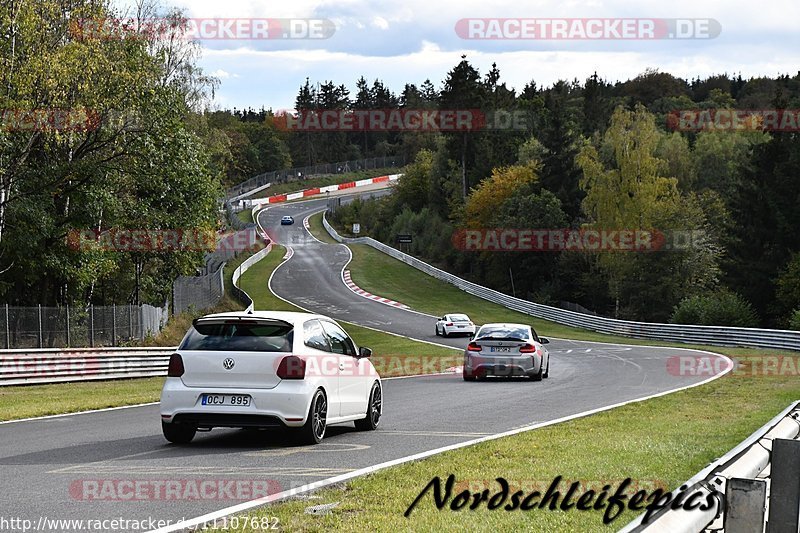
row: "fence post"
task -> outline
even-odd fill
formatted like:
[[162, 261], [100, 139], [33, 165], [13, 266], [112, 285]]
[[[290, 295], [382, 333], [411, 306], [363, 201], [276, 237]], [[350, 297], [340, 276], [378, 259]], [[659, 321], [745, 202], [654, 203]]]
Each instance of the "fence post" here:
[[9, 306], [6, 302], [5, 307], [5, 332], [6, 336], [5, 347], [6, 349], [10, 349], [10, 337], [9, 310]]
[[116, 346], [117, 345], [116, 338], [116, 305], [112, 303], [112, 346]]
[[129, 329], [129, 339], [133, 339], [134, 338], [133, 331], [133, 325], [132, 308], [132, 304], [128, 304], [128, 311], [129, 311], [128, 315]]
[[797, 533], [800, 519], [800, 441], [775, 438], [772, 442], [771, 467], [771, 479], [769, 509], [769, 514], [766, 529], [767, 533]]
[[145, 337], [145, 330], [144, 313], [144, 309], [143, 305], [140, 304], [139, 309], [140, 321], [139, 325], [140, 331], [140, 340], [144, 341]]
[[90, 318], [89, 337], [90, 347], [94, 347], [94, 307], [91, 303], [89, 307], [90, 309]]
[[766, 496], [766, 482], [762, 480], [752, 479], [731, 478], [727, 481], [725, 498], [726, 510], [724, 514], [724, 529], [726, 533], [747, 533], [763, 530]]
[[43, 342], [42, 321], [42, 315], [41, 304], [38, 304], [38, 348], [43, 348]]
[[70, 324], [69, 313], [70, 309], [69, 305], [65, 305], [66, 313], [66, 347], [70, 347], [71, 345], [70, 330]]

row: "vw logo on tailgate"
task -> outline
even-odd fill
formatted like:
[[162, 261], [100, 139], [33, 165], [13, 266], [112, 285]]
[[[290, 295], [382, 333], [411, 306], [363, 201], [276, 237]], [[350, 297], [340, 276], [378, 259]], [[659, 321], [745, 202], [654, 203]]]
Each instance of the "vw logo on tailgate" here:
[[222, 362], [223, 367], [227, 370], [231, 370], [234, 366], [235, 365], [235, 361], [231, 358], [227, 358]]

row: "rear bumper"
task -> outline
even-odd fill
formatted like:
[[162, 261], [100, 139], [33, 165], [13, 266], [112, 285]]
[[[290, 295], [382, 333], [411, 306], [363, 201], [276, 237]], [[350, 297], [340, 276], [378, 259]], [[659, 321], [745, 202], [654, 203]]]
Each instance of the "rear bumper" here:
[[465, 334], [474, 335], [476, 332], [476, 327], [472, 326], [463, 328], [461, 328], [454, 326], [449, 327], [447, 326], [443, 326], [444, 331], [449, 335], [456, 334]]
[[236, 414], [193, 412], [181, 413], [173, 416], [171, 423], [181, 424], [185, 424], [201, 428], [224, 427], [236, 427], [279, 428], [286, 427], [286, 424], [280, 419], [274, 416], [254, 414]]
[[465, 355], [464, 364], [464, 372], [469, 375], [480, 376], [484, 375], [505, 376], [507, 377], [512, 376], [535, 375], [539, 372], [542, 362], [541, 356], [534, 354], [532, 355], [495, 357], [491, 356], [471, 355]]
[[[284, 380], [272, 389], [242, 389], [203, 387], [186, 387], [180, 378], [167, 378], [161, 394], [160, 408], [162, 421], [168, 423], [187, 423], [201, 428], [220, 427], [299, 427], [304, 424], [316, 386], [305, 380]], [[203, 406], [201, 398], [202, 394], [235, 394], [248, 395], [252, 398], [249, 406]]]

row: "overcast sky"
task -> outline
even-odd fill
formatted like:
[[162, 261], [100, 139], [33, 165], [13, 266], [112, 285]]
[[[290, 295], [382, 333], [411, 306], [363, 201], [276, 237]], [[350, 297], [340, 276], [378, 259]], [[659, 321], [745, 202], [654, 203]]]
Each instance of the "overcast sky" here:
[[[348, 86], [353, 94], [356, 80], [363, 74], [370, 82], [378, 77], [398, 94], [406, 82], [420, 83], [429, 77], [437, 87], [463, 54], [483, 75], [494, 61], [501, 71], [501, 80], [519, 91], [530, 79], [546, 86], [560, 79], [584, 79], [595, 71], [609, 81], [626, 80], [652, 67], [686, 78], [721, 73], [741, 73], [743, 77], [784, 74], [795, 75], [800, 69], [800, 1], [705, 0], [633, 1], [609, 0], [569, 1], [547, 0], [406, 0], [389, 2], [360, 0], [223, 0], [165, 0], [186, 8], [189, 18], [304, 18], [327, 19], [335, 23], [335, 34], [327, 39], [204, 40], [201, 66], [222, 80], [214, 104], [215, 108], [250, 107], [292, 108], [297, 91], [308, 76], [314, 83], [329, 79]], [[715, 39], [659, 40], [465, 40], [456, 33], [456, 24], [461, 18], [626, 18], [715, 19], [722, 29]]]

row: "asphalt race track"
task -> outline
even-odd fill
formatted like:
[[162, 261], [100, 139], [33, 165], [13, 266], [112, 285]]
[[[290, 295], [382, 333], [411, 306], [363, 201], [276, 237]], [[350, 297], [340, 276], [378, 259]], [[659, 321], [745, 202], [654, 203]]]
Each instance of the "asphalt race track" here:
[[[674, 376], [666, 370], [670, 356], [697, 354], [689, 350], [623, 346], [551, 339], [551, 378], [538, 383], [526, 380], [463, 382], [459, 373], [384, 381], [384, 416], [377, 432], [359, 433], [351, 425], [330, 427], [324, 443], [314, 447], [292, 446], [281, 433], [221, 429], [199, 434], [189, 446], [168, 445], [161, 433], [158, 405], [152, 405], [29, 421], [0, 424], [0, 462], [4, 492], [0, 516], [28, 519], [36, 525], [40, 517], [66, 519], [180, 520], [206, 514], [250, 499], [244, 491], [219, 497], [193, 499], [188, 491], [168, 499], [166, 492], [152, 489], [162, 483], [179, 481], [182, 492], [199, 481], [230, 482], [243, 481], [245, 487], [268, 485], [272, 491], [284, 490], [415, 453], [678, 388], [707, 379], [707, 377]], [[261, 213], [260, 222], [278, 242], [291, 247], [294, 255], [277, 269], [270, 285], [278, 295], [305, 308], [343, 320], [423, 340], [464, 348], [466, 338], [445, 339], [434, 336], [434, 319], [363, 298], [348, 290], [339, 276], [350, 255], [344, 246], [323, 244], [310, 237], [301, 224], [305, 217], [324, 208], [325, 199], [273, 207]], [[149, 483], [150, 494], [138, 499], [124, 481]], [[99, 483], [109, 490], [101, 501], [85, 499]], [[295, 216], [296, 225], [281, 227], [277, 222], [285, 213]]]

